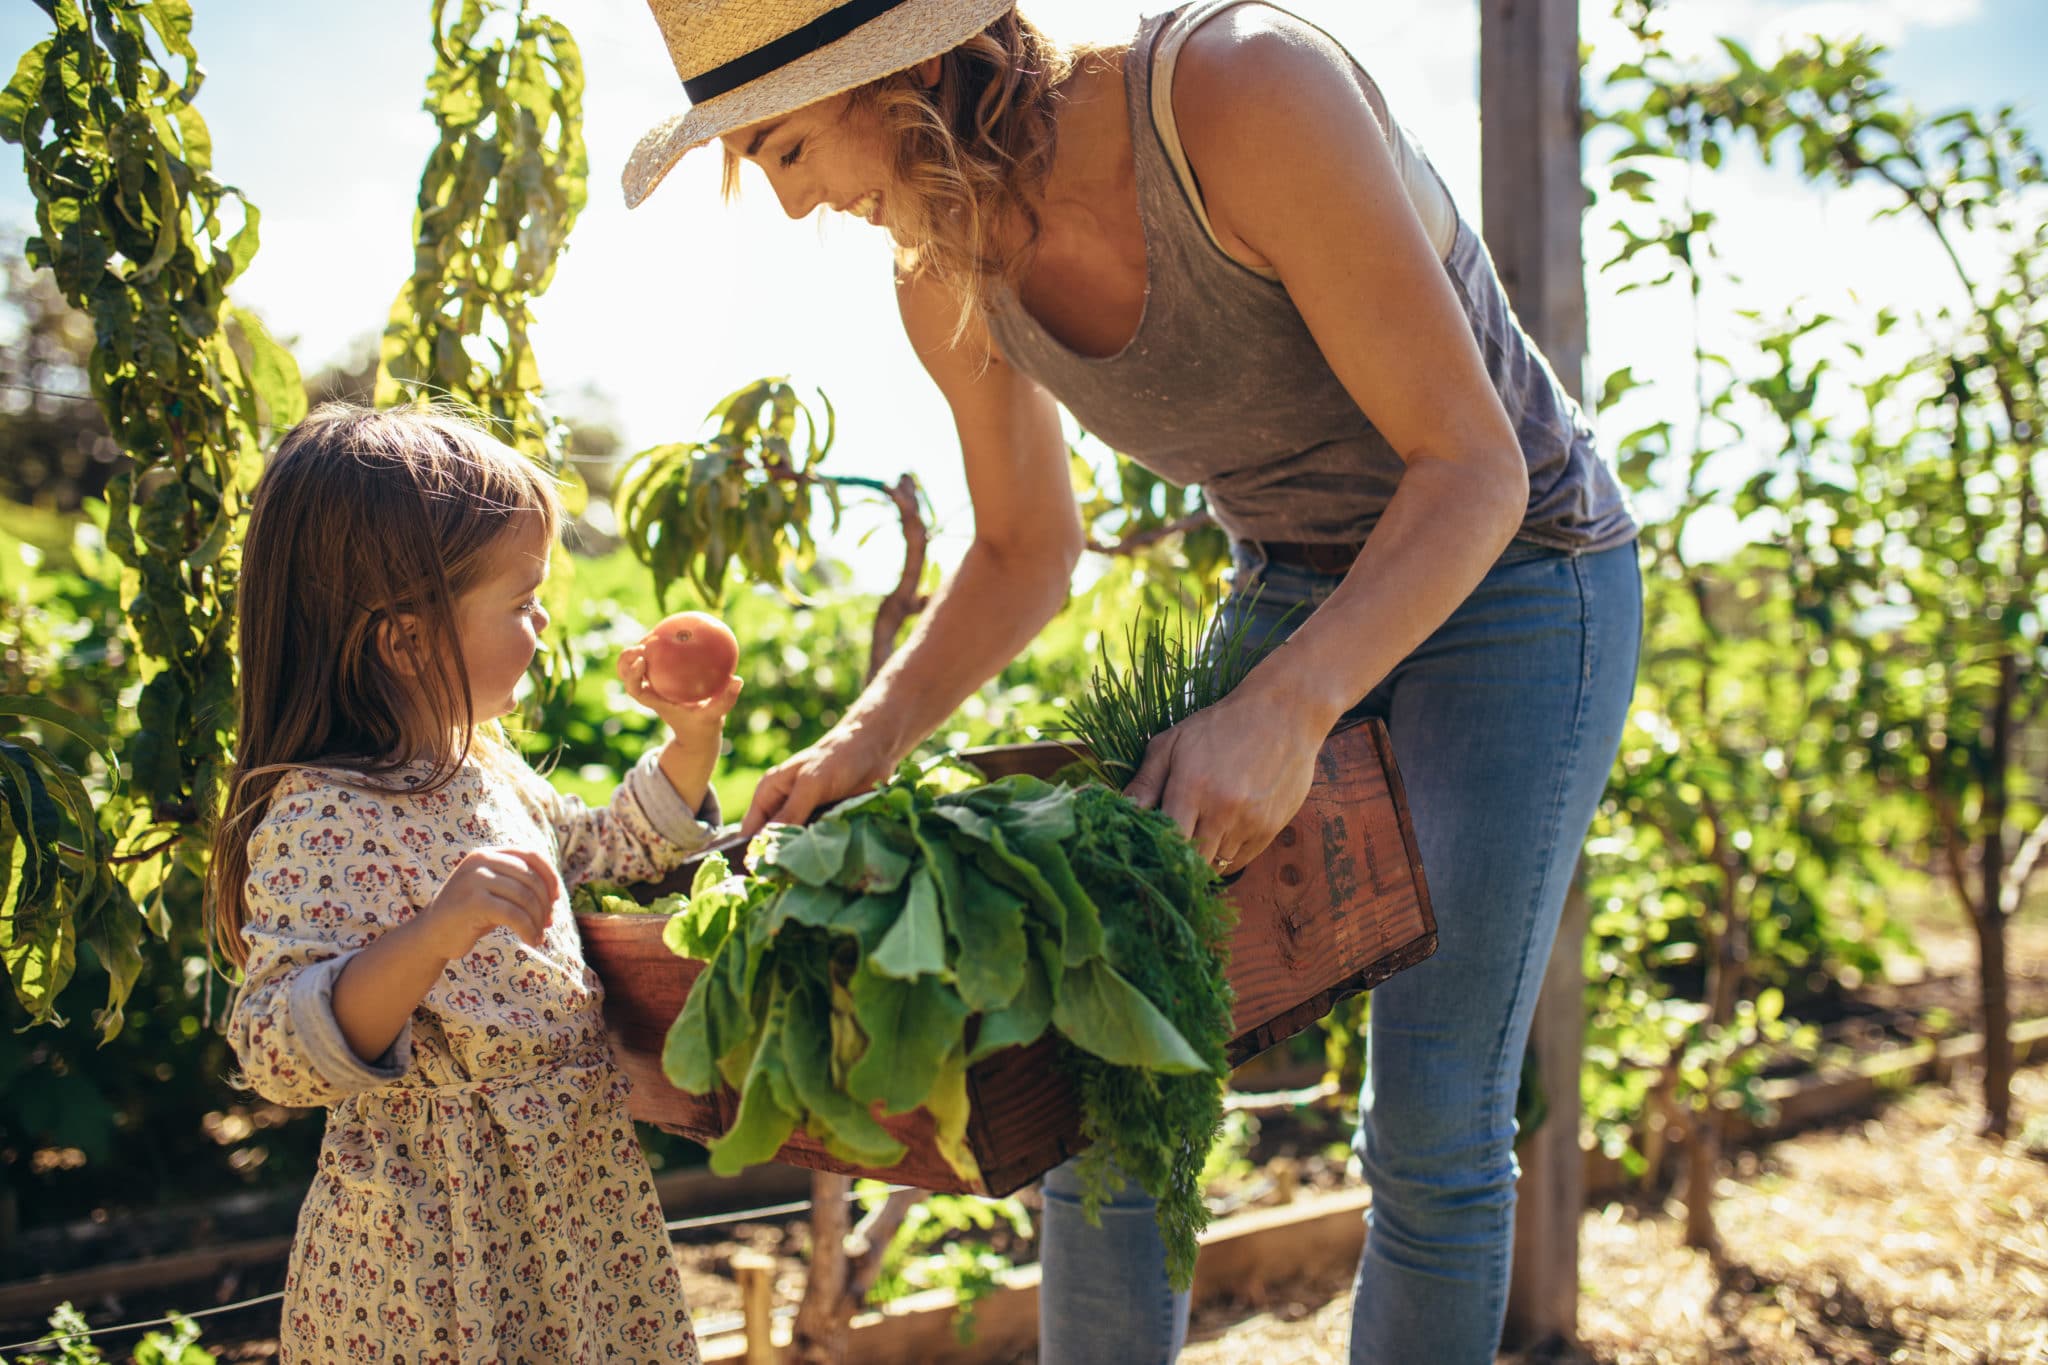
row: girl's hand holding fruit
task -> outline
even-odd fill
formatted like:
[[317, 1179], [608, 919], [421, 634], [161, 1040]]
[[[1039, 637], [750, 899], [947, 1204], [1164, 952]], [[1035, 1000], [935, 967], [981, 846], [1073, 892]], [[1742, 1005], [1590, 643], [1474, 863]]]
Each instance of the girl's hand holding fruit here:
[[618, 665], [619, 677], [635, 701], [651, 710], [679, 734], [717, 728], [736, 703], [743, 681], [734, 673], [738, 660], [738, 645], [730, 629], [712, 615], [691, 611], [669, 616], [635, 644], [622, 651]]

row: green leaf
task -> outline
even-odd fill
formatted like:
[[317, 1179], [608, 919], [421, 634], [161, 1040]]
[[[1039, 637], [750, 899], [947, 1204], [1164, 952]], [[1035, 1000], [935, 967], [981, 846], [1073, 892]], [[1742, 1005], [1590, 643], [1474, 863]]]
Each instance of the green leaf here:
[[62, 865], [56, 851], [61, 817], [31, 756], [14, 744], [0, 740], [0, 799], [8, 808], [10, 826], [20, 840], [20, 863], [15, 878], [17, 900], [13, 914], [25, 920], [33, 909], [54, 899]]
[[1098, 959], [1067, 969], [1052, 1014], [1054, 1026], [1079, 1048], [1110, 1063], [1172, 1074], [1205, 1072], [1211, 1070], [1158, 1008], [1105, 961]]
[[906, 980], [922, 975], [944, 975], [947, 971], [944, 932], [934, 878], [928, 870], [920, 868], [910, 879], [906, 905], [867, 963], [880, 974]]
[[993, 821], [984, 814], [963, 804], [941, 804], [934, 807], [929, 813], [931, 817], [951, 823], [976, 844], [989, 845], [999, 837], [999, 832]]
[[864, 955], [872, 955], [898, 919], [904, 906], [905, 894], [899, 892], [886, 895], [863, 895], [845, 903], [827, 925], [831, 931], [854, 938]]
[[247, 271], [260, 246], [261, 212], [255, 205], [238, 195], [244, 217], [241, 226], [227, 242], [224, 249], [228, 264], [222, 283], [238, 278]]
[[791, 923], [820, 928], [828, 927], [846, 907], [851, 897], [848, 893], [834, 886], [813, 886], [800, 882], [783, 888], [767, 906], [768, 933], [779, 933], [784, 926]]
[[[94, 1013], [103, 1044], [120, 1034], [124, 1021], [123, 1007], [144, 967], [141, 947], [145, 922], [124, 884], [103, 872], [89, 902], [75, 912], [78, 939], [90, 947], [108, 976], [107, 1005]], [[165, 937], [168, 926], [161, 926], [158, 936]]]
[[91, 861], [96, 864], [105, 851], [105, 842], [94, 805], [78, 776], [42, 746], [23, 738], [17, 738], [9, 744], [29, 756], [42, 770], [47, 781], [53, 784], [55, 796], [70, 816]]
[[696, 980], [664, 1042], [662, 1066], [665, 1075], [676, 1087], [695, 1094], [709, 1094], [720, 1083], [719, 1060], [750, 1035], [754, 1022], [747, 1004], [749, 947], [743, 935], [730, 935]]
[[110, 773], [118, 775], [119, 763], [111, 744], [100, 726], [53, 702], [39, 697], [17, 695], [0, 695], [0, 716], [15, 716], [33, 720], [67, 734], [85, 744], [106, 763]]
[[[671, 913], [663, 933], [664, 945], [679, 956], [709, 962], [728, 939], [747, 900], [744, 883], [716, 883], [692, 895], [685, 904]], [[655, 912], [661, 902], [648, 909]]]
[[1065, 908], [1060, 943], [1066, 965], [1077, 965], [1102, 954], [1104, 950], [1102, 912], [1076, 878], [1063, 850], [1057, 845], [1027, 841], [1020, 845], [1019, 853], [1036, 867], [1046, 886], [1050, 888]]
[[1034, 951], [1027, 959], [1023, 986], [1010, 1003], [1000, 1009], [982, 1016], [969, 1062], [977, 1062], [1006, 1047], [1027, 1045], [1037, 1040], [1044, 1032], [1052, 1017], [1053, 997], [1050, 982], [1045, 965]]
[[1013, 851], [999, 826], [991, 824], [988, 849], [976, 860], [984, 870], [1028, 896], [1053, 926], [1069, 966], [1101, 954], [1103, 943], [1099, 909], [1075, 879], [1060, 843], [1073, 829], [1072, 809], [1063, 810], [1063, 820], [1026, 820], [1014, 826], [1010, 817], [1019, 808], [1013, 807], [1000, 823], [1023, 833], [1029, 845]]
[[0, 772], [0, 921], [11, 920], [17, 911], [9, 903], [9, 896], [16, 883], [18, 852], [24, 862], [33, 857], [34, 851], [22, 838], [17, 828], [14, 812], [21, 795], [12, 790], [11, 778]]
[[926, 867], [933, 875], [942, 913], [949, 925], [964, 903], [965, 892], [960, 859], [951, 846], [946, 827], [922, 819], [913, 811], [906, 818], [916, 845], [923, 857]]
[[908, 1150], [873, 1118], [867, 1108], [850, 1098], [833, 1083], [831, 1063], [835, 1051], [828, 1023], [832, 1012], [829, 998], [822, 989], [813, 985], [794, 995], [783, 1033], [783, 1064], [797, 1099], [810, 1113], [805, 1129], [836, 1157], [862, 1166], [885, 1167], [900, 1161]]
[[4, 91], [0, 91], [0, 138], [11, 144], [21, 145], [24, 135], [24, 122], [29, 110], [37, 105], [49, 54], [54, 48], [56, 39], [46, 39], [32, 47], [20, 58], [15, 73]]
[[763, 866], [781, 869], [799, 881], [815, 887], [826, 886], [840, 875], [851, 841], [852, 831], [846, 823], [827, 819], [808, 827], [784, 834], [774, 843], [761, 860]]
[[782, 1034], [789, 1014], [789, 997], [782, 993], [779, 984], [773, 990], [754, 1054], [742, 1085], [740, 1105], [732, 1129], [708, 1145], [711, 1169], [719, 1175], [735, 1175], [746, 1167], [771, 1160], [793, 1134], [800, 1117], [781, 1101], [781, 1092], [791, 1089], [785, 1066]]
[[1006, 1007], [1024, 986], [1027, 948], [1024, 930], [1024, 901], [971, 867], [962, 870], [964, 893], [960, 907], [947, 919], [947, 926], [958, 947], [953, 963], [960, 997], [974, 1012], [985, 1013]]
[[[271, 428], [281, 431], [294, 425], [304, 418], [308, 404], [301, 373], [294, 358], [274, 340], [261, 320], [252, 311], [236, 308], [231, 314], [247, 341], [250, 349], [250, 374], [254, 389]], [[252, 223], [245, 231], [253, 231], [253, 208]]]
[[853, 822], [851, 847], [837, 879], [840, 884], [865, 893], [891, 892], [901, 886], [911, 867], [910, 857], [890, 844], [883, 832], [883, 822], [872, 818]]
[[848, 1089], [855, 1098], [864, 1102], [881, 1101], [886, 1113], [905, 1112], [922, 1104], [930, 1093], [944, 1057], [960, 1039], [968, 1010], [954, 991], [934, 976], [921, 976], [911, 983], [887, 977], [863, 967], [855, 973], [849, 985], [858, 1021], [868, 1040], [868, 1048], [847, 1075]]
[[703, 857], [693, 877], [690, 894], [693, 898], [717, 887], [731, 874], [728, 862], [722, 853], [714, 852]]
[[1006, 779], [999, 785], [1013, 793], [1001, 816], [1001, 824], [1015, 837], [1059, 845], [1076, 833], [1075, 793], [1072, 788], [1058, 786], [1022, 775]]

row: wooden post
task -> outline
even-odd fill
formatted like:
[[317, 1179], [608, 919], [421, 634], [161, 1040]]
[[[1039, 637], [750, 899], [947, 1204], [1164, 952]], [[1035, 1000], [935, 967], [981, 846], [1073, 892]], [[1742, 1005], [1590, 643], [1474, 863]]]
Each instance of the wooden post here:
[[731, 1258], [731, 1266], [741, 1292], [745, 1323], [746, 1365], [779, 1365], [781, 1356], [774, 1343], [773, 1298], [776, 1263], [773, 1258], [756, 1252], [740, 1251]]
[[[1582, 129], [1577, 0], [1481, 0], [1481, 91], [1484, 236], [1522, 323], [1574, 397], [1582, 397], [1586, 329], [1581, 218], [1584, 207], [1580, 152]], [[1582, 947], [1589, 913], [1581, 890], [1573, 887], [1539, 999], [1531, 1039], [1548, 1101], [1548, 1119], [1524, 1142], [1506, 1342], [1521, 1347], [1576, 1338], [1579, 1223], [1584, 1201], [1582, 1160], [1578, 1144], [1583, 1013]]]
[[1575, 398], [1582, 398], [1587, 333], [1581, 220], [1585, 205], [1580, 149], [1581, 125], [1578, 16], [1575, 0], [1482, 0], [1481, 69], [1483, 233], [1500, 275], [1524, 326]]

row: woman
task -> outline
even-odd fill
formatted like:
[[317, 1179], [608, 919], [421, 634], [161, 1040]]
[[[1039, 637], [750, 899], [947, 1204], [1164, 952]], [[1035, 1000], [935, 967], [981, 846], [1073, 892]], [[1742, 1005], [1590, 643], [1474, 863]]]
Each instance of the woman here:
[[[1441, 934], [1438, 955], [1375, 992], [1358, 1147], [1375, 1199], [1355, 1296], [1352, 1360], [1440, 1365], [1491, 1360], [1504, 1314], [1514, 1199], [1513, 1100], [1529, 1021], [1575, 859], [1614, 758], [1635, 671], [1641, 615], [1633, 520], [1581, 417], [1513, 319], [1485, 251], [1363, 71], [1327, 35], [1267, 4], [1207, 0], [1143, 21], [1130, 45], [1066, 54], [1003, 0], [651, 0], [693, 107], [643, 139], [625, 178], [636, 203], [689, 147], [721, 139], [731, 187], [740, 162], [760, 167], [793, 218], [827, 206], [888, 228], [899, 248], [899, 306], [908, 335], [955, 414], [977, 524], [973, 544], [904, 647], [829, 735], [767, 776], [745, 821], [793, 820], [874, 782], [1015, 655], [1062, 606], [1082, 544], [1056, 404], [1105, 441], [1173, 480], [1200, 483], [1236, 549], [1228, 620], [1249, 612], [1272, 650], [1229, 698], [1156, 739], [1129, 793], [1175, 818], [1220, 869], [1256, 856], [1301, 805], [1323, 737], [1348, 713], [1386, 718], [1404, 779]], [[1185, 1333], [1186, 1301], [1169, 1293], [1149, 1206], [1130, 1189], [1089, 1229], [1065, 1168], [1046, 1177], [1040, 1358], [1053, 1363], [1170, 1361]]]

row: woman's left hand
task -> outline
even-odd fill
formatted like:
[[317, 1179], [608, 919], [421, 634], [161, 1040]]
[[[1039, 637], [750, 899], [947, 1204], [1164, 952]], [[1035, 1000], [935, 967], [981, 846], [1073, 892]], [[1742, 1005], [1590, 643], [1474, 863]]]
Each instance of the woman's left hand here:
[[1141, 806], [1160, 809], [1188, 835], [1204, 857], [1222, 873], [1245, 865], [1258, 855], [1297, 814], [1306, 799], [1325, 734], [1319, 729], [1274, 723], [1287, 710], [1261, 704], [1258, 694], [1244, 688], [1154, 738], [1125, 794]]

